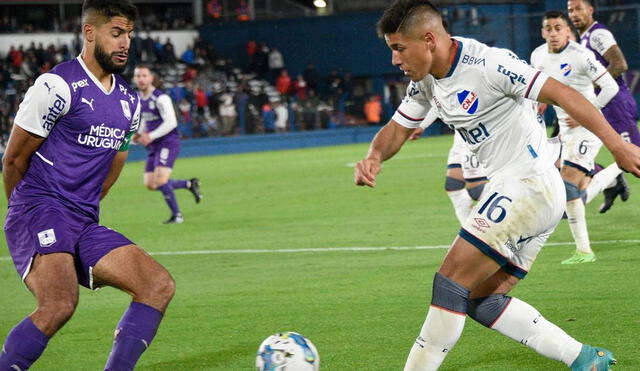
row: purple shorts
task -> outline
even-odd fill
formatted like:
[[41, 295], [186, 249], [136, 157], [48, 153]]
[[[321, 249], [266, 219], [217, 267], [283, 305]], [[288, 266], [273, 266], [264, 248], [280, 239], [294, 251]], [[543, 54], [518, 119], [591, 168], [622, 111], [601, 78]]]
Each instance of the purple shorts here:
[[30, 270], [35, 255], [65, 252], [74, 256], [75, 263], [78, 280], [81, 285], [91, 289], [97, 289], [93, 282], [92, 269], [103, 256], [114, 249], [134, 243], [117, 232], [99, 224], [92, 219], [67, 207], [55, 199], [47, 198], [28, 204], [23, 204], [9, 207], [5, 221], [4, 230], [8, 248], [18, 273], [24, 281]]
[[157, 166], [172, 168], [176, 160], [180, 150], [180, 144], [179, 140], [170, 140], [157, 143], [152, 143], [147, 147], [148, 155], [145, 167], [145, 172], [153, 172]]
[[637, 108], [635, 100], [628, 91], [621, 91], [602, 109], [602, 113], [612, 126], [625, 140], [634, 144], [640, 146], [640, 133], [639, 133], [636, 119], [637, 115]]

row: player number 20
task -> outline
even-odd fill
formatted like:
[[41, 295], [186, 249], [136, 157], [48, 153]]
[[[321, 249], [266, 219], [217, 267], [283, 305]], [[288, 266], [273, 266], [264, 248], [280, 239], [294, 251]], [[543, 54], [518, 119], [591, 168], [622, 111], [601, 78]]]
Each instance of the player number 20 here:
[[507, 211], [504, 207], [500, 205], [500, 201], [506, 200], [503, 202], [513, 202], [509, 197], [505, 196], [498, 195], [498, 193], [494, 192], [481, 207], [477, 213], [482, 214], [486, 211], [486, 215], [489, 220], [495, 223], [500, 223], [506, 216]]

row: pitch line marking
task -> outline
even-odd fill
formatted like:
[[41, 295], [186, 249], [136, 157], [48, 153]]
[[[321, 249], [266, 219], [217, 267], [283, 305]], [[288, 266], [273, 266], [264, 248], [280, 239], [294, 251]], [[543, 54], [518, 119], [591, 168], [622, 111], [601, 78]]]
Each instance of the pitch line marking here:
[[[402, 246], [380, 247], [344, 247], [322, 248], [296, 248], [274, 249], [248, 249], [226, 250], [198, 250], [149, 252], [149, 254], [154, 256], [173, 255], [203, 255], [226, 254], [251, 254], [274, 253], [291, 253], [322, 252], [377, 251], [407, 251], [424, 250], [447, 249], [451, 245], [432, 245], [430, 246]], [[590, 241], [594, 245], [599, 245], [636, 243], [640, 244], [640, 240], [604, 240], [602, 241]], [[555, 242], [547, 243], [543, 246], [562, 246], [576, 244], [571, 240], [570, 242]], [[8, 256], [1, 256], [0, 261], [8, 261], [12, 259]]]

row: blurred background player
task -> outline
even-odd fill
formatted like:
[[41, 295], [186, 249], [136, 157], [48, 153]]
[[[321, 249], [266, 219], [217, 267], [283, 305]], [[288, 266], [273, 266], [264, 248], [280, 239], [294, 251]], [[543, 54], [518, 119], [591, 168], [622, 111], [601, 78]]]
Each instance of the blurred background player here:
[[150, 190], [160, 190], [172, 213], [170, 218], [163, 224], [184, 223], [184, 217], [180, 211], [174, 191], [176, 189], [188, 189], [194, 196], [196, 203], [200, 202], [202, 198], [200, 191], [200, 182], [196, 177], [188, 180], [176, 179], [170, 179], [171, 172], [180, 150], [180, 140], [177, 128], [177, 121], [171, 98], [160, 89], [156, 87], [158, 80], [155, 74], [146, 66], [137, 66], [134, 72], [134, 81], [138, 89], [141, 103], [141, 124], [138, 134], [133, 137], [134, 141], [143, 145], [147, 148], [148, 152], [144, 176], [144, 185]]
[[[595, 20], [595, 4], [593, 0], [568, 0], [567, 4], [569, 17], [580, 33], [582, 45], [593, 51], [598, 61], [605, 66], [611, 75], [619, 85], [619, 92], [606, 106], [602, 108], [602, 112], [607, 120], [613, 127], [625, 140], [640, 146], [640, 134], [636, 123], [637, 111], [636, 103], [623, 78], [623, 73], [627, 71], [628, 67], [625, 57], [611, 32], [602, 24]], [[605, 200], [599, 209], [600, 213], [606, 212], [612, 205], [616, 197], [620, 195], [622, 200], [626, 201], [629, 196], [629, 190], [624, 178], [621, 173], [614, 184], [601, 184], [598, 179], [594, 177], [591, 187], [606, 187], [604, 192]], [[605, 169], [601, 171], [615, 171], [615, 169]]]
[[[617, 93], [619, 88], [616, 82], [606, 69], [596, 60], [592, 52], [579, 44], [570, 40], [571, 34], [570, 21], [566, 15], [559, 11], [547, 11], [543, 17], [542, 26], [542, 36], [547, 42], [534, 50], [531, 55], [531, 64], [557, 80], [577, 90], [597, 108], [602, 109]], [[563, 145], [561, 175], [565, 184], [567, 200], [566, 211], [570, 228], [576, 244], [576, 250], [573, 256], [561, 263], [566, 264], [592, 262], [597, 259], [591, 248], [587, 228], [583, 198], [587, 197], [585, 193], [590, 180], [589, 174], [594, 170], [595, 159], [603, 143], [595, 135], [575, 121], [560, 107], [554, 106], [558, 118], [560, 139]], [[609, 176], [600, 183], [612, 183], [622, 172], [614, 162], [608, 171], [600, 172], [599, 178]], [[597, 97], [594, 91], [594, 84], [601, 89]], [[591, 199], [596, 195], [590, 194]]]
[[[453, 143], [448, 155], [445, 189], [454, 209], [457, 218], [462, 225], [471, 212], [475, 201], [479, 200], [482, 195], [485, 185], [488, 179], [485, 175], [482, 165], [477, 157], [464, 142], [460, 134], [454, 131], [453, 139]], [[431, 109], [420, 125], [410, 136], [408, 140], [417, 140], [432, 123], [438, 118], [436, 109]]]
[[175, 283], [167, 270], [140, 248], [120, 233], [99, 224], [100, 203], [117, 179], [127, 158], [129, 142], [139, 125], [140, 102], [135, 92], [119, 74], [126, 68], [133, 29], [138, 16], [136, 7], [129, 0], [85, 0], [82, 9], [83, 49], [78, 57], [58, 65], [48, 73], [41, 74], [29, 89], [19, 109], [3, 159], [3, 180], [9, 207], [4, 227], [7, 244], [17, 271], [37, 301], [36, 309], [8, 333], [0, 354], [0, 371], [27, 370], [42, 354], [49, 341], [73, 315], [79, 299], [79, 284], [93, 290], [106, 285], [115, 287], [131, 295], [132, 301], [116, 327], [112, 348], [104, 369], [110, 371], [131, 371], [141, 355], [151, 344], [167, 307], [175, 292]]

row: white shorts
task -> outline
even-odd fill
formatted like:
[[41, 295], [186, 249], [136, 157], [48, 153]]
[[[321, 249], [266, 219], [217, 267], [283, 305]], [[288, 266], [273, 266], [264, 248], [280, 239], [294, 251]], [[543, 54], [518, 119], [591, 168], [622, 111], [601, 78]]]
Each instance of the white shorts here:
[[464, 142], [461, 136], [455, 131], [453, 144], [449, 152], [447, 168], [462, 168], [463, 176], [467, 182], [473, 182], [483, 180], [487, 180], [486, 173], [476, 154], [474, 154]]
[[561, 219], [565, 208], [566, 198], [564, 185], [557, 169], [552, 167], [543, 174], [522, 179], [500, 178], [492, 179], [487, 185], [482, 197], [475, 206], [464, 223], [459, 236], [476, 247], [499, 264], [507, 272], [521, 279], [528, 273], [538, 253]]
[[559, 137], [562, 143], [562, 165], [576, 168], [588, 174], [594, 169], [595, 159], [602, 145], [600, 139], [584, 127], [577, 127], [568, 130]]

